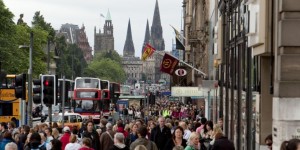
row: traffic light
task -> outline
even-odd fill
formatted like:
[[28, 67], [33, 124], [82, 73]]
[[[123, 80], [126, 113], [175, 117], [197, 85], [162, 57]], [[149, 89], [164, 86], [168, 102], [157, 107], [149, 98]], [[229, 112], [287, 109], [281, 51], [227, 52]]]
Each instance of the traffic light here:
[[20, 99], [25, 100], [26, 98], [26, 74], [19, 74], [21, 75], [16, 75], [15, 78], [15, 97], [18, 98], [22, 98]]
[[[56, 102], [58, 103], [62, 103], [63, 97], [63, 81], [61, 78], [59, 81], [59, 86], [57, 95], [59, 95], [59, 97]], [[69, 91], [72, 87], [71, 86], [71, 82], [67, 81], [65, 81], [65, 89], [64, 100], [67, 101], [68, 101], [69, 97]]]
[[57, 79], [55, 75], [42, 75], [42, 83], [43, 81], [42, 88], [43, 92], [42, 96], [43, 98], [43, 102], [44, 104], [49, 106], [49, 105], [51, 106], [52, 104], [56, 104], [56, 95], [57, 83]]
[[41, 82], [41, 78], [37, 79], [33, 79], [33, 85], [34, 83], [33, 92], [33, 102], [36, 104], [40, 104], [41, 102], [42, 96], [41, 92], [42, 92], [41, 88], [42, 88]]

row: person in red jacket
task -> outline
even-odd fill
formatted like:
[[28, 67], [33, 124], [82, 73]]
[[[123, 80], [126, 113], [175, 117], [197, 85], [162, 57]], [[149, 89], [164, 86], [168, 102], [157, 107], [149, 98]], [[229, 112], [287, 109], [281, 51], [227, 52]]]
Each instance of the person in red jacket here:
[[70, 133], [70, 128], [67, 126], [66, 125], [63, 129], [64, 134], [63, 134], [61, 138], [62, 146], [62, 150], [64, 150], [66, 146], [70, 141], [71, 131]]

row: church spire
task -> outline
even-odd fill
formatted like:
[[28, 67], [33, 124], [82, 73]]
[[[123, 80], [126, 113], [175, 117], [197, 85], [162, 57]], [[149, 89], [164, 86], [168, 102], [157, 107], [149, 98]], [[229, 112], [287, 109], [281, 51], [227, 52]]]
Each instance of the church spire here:
[[151, 39], [150, 34], [149, 23], [147, 19], [147, 21], [146, 28], [144, 42], [142, 49], [142, 53], [143, 55], [145, 45], [150, 42], [150, 37]]
[[161, 27], [160, 13], [159, 9], [158, 0], [156, 0], [155, 9], [153, 19], [152, 26], [160, 26]]
[[131, 25], [130, 20], [129, 18], [127, 33], [126, 39], [124, 47], [123, 52], [124, 57], [134, 57], [135, 55], [135, 51], [132, 38]]
[[109, 9], [106, 16], [106, 20], [112, 20], [111, 17], [111, 15]]
[[164, 41], [163, 36], [162, 37], [163, 32], [161, 24], [160, 14], [159, 9], [158, 0], [156, 0], [155, 8], [154, 13], [153, 20], [151, 28], [151, 38], [153, 46], [156, 50], [163, 50], [165, 49], [165, 45]]

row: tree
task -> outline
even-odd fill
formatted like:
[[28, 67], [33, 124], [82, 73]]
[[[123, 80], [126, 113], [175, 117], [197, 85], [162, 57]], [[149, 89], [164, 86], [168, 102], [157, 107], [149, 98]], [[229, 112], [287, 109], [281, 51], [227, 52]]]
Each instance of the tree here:
[[125, 73], [123, 69], [119, 63], [115, 61], [108, 58], [104, 59], [100, 60], [102, 61], [93, 61], [89, 64], [88, 68], [86, 68], [85, 72], [84, 72], [86, 76], [96, 77], [98, 78], [116, 82], [123, 82], [125, 79]]
[[48, 36], [49, 40], [53, 42], [55, 38], [55, 31], [51, 24], [52, 23], [47, 23], [44, 18], [43, 15], [40, 14], [40, 11], [36, 11], [38, 12], [35, 12], [35, 14], [33, 18], [32, 24], [34, 28], [41, 28], [41, 29], [46, 31], [48, 32]]
[[83, 76], [84, 69], [87, 67], [87, 64], [85, 60], [81, 49], [75, 44], [67, 44], [65, 40], [65, 37], [61, 36], [63, 37], [57, 37], [56, 40], [56, 48], [59, 49], [60, 53], [60, 59], [57, 60], [57, 65], [58, 67], [55, 74], [61, 75], [65, 74], [66, 78], [74, 78], [78, 76]]
[[108, 58], [117, 62], [121, 64], [122, 59], [121, 58], [119, 54], [114, 50], [110, 50], [108, 51], [99, 53], [98, 52], [94, 58], [94, 60], [100, 61], [101, 60], [105, 58]]
[[126, 76], [121, 64], [121, 58], [119, 54], [116, 51], [112, 50], [111, 51], [99, 53], [97, 54], [96, 55], [93, 60], [88, 66], [85, 70], [84, 73], [85, 76], [98, 77], [96, 78], [105, 79], [111, 81], [117, 82], [121, 82], [121, 83], [125, 81]]
[[0, 69], [4, 69], [7, 72], [9, 72], [9, 66], [11, 65], [9, 62], [10, 58], [14, 57], [13, 56], [11, 53], [11, 50], [15, 48], [15, 46], [14, 37], [10, 35], [14, 35], [16, 31], [14, 21], [13, 23], [13, 18], [14, 16], [4, 4], [2, 0], [0, 0], [0, 43]]

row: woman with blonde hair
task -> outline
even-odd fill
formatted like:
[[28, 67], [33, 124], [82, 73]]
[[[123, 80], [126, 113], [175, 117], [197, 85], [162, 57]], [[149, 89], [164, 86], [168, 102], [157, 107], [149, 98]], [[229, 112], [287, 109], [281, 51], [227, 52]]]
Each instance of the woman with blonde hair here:
[[58, 128], [52, 128], [52, 135], [54, 139], [56, 139], [60, 140], [60, 134], [58, 130], [56, 129]]
[[223, 132], [219, 124], [215, 124], [213, 128], [212, 137], [211, 136], [212, 142], [211, 140], [210, 145], [211, 147], [214, 143], [216, 139], [216, 137], [215, 136], [219, 133], [223, 133]]
[[187, 145], [185, 148], [185, 150], [200, 150], [199, 136], [198, 135], [196, 132], [192, 132], [188, 140]]
[[77, 139], [76, 135], [72, 134], [70, 137], [70, 143], [67, 144], [65, 148], [65, 150], [77, 150], [81, 148], [81, 146], [78, 142], [77, 144]]

